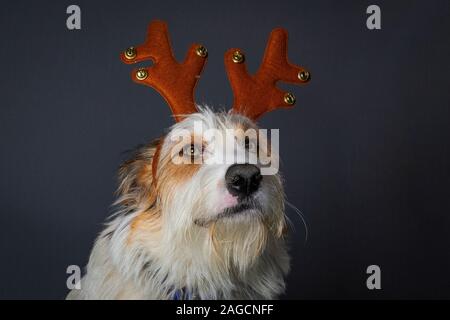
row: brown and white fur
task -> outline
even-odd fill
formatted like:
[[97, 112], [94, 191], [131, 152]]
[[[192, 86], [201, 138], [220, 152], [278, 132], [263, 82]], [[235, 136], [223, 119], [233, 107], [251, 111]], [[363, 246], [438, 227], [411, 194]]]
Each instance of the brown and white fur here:
[[[284, 277], [289, 270], [289, 261], [284, 238], [286, 223], [283, 187], [278, 175], [264, 175], [258, 190], [250, 197], [254, 207], [239, 209], [239, 200], [227, 191], [225, 177], [229, 164], [173, 164], [170, 154], [175, 143], [168, 138], [173, 131], [181, 128], [190, 130], [194, 136], [194, 122], [202, 122], [204, 128], [235, 129], [257, 128], [255, 123], [241, 115], [225, 113], [215, 113], [205, 108], [174, 125], [166, 136], [137, 150], [134, 156], [120, 167], [119, 176], [118, 198], [115, 204], [118, 208], [96, 240], [87, 267], [87, 271], [81, 281], [81, 289], [70, 292], [66, 299], [172, 299], [177, 289], [189, 292], [189, 299], [276, 299], [285, 289]], [[209, 157], [214, 157], [223, 150], [219, 143], [205, 146]], [[155, 173], [151, 173], [156, 147], [160, 148]]]

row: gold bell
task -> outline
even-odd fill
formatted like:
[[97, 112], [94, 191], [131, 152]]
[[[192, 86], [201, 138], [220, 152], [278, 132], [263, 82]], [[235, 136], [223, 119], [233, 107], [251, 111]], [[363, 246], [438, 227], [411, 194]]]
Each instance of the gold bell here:
[[298, 72], [298, 78], [302, 81], [306, 82], [310, 80], [311, 76], [309, 72], [305, 70]]
[[148, 76], [148, 71], [146, 69], [142, 68], [143, 69], [138, 69], [135, 74], [137, 79], [141, 81], [146, 79]]
[[137, 51], [135, 47], [131, 46], [132, 47], [127, 48], [124, 53], [125, 58], [129, 60], [133, 60], [137, 55]]
[[294, 105], [296, 101], [296, 100], [295, 96], [291, 93], [286, 93], [284, 96], [284, 100], [286, 104], [290, 105]]
[[201, 45], [197, 47], [196, 52], [197, 55], [204, 58], [207, 57], [208, 53], [207, 49], [203, 46]]
[[232, 56], [232, 60], [234, 63], [238, 63], [239, 64], [243, 62], [244, 62], [245, 58], [244, 54], [243, 53], [239, 51], [235, 51]]

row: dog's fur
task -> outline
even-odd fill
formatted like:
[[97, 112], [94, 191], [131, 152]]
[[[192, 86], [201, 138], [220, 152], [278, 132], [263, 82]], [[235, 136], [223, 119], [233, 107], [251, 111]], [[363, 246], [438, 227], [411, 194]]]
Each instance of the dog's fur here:
[[[137, 150], [134, 156], [120, 167], [118, 193], [117, 210], [97, 239], [89, 259], [86, 275], [81, 279], [81, 290], [71, 290], [67, 299], [173, 299], [176, 292], [183, 292], [184, 298], [195, 299], [270, 299], [278, 297], [285, 289], [284, 277], [289, 270], [289, 259], [286, 249], [284, 236], [286, 225], [282, 184], [278, 175], [264, 176], [259, 188], [250, 201], [254, 206], [239, 208], [225, 186], [225, 174], [229, 164], [186, 164], [176, 165], [169, 159], [174, 143], [168, 138], [174, 129], [185, 128], [194, 134], [193, 123], [198, 120], [207, 128], [243, 128], [256, 128], [255, 124], [247, 118], [236, 114], [214, 113], [206, 108], [174, 125], [166, 136]], [[222, 150], [220, 144], [207, 146], [209, 156], [214, 156]]]

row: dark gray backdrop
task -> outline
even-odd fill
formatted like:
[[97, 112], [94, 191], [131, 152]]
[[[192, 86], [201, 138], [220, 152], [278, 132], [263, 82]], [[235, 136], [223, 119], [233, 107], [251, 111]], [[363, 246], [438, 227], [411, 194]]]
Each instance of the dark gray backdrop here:
[[[119, 52], [129, 45], [142, 43], [149, 20], [160, 18], [168, 22], [176, 55], [181, 59], [191, 42], [205, 43], [209, 51], [209, 62], [197, 89], [197, 100], [218, 107], [229, 106], [233, 97], [223, 68], [223, 53], [232, 46], [245, 49], [251, 71], [257, 70], [268, 34], [275, 26], [283, 26], [290, 31], [289, 55], [292, 61], [308, 68], [313, 74], [309, 86], [291, 89], [299, 100], [293, 111], [281, 110], [266, 116], [260, 123], [264, 127], [281, 129], [281, 152], [288, 200], [302, 210], [309, 225], [310, 238], [304, 243], [305, 230], [299, 218], [289, 209], [289, 216], [296, 226], [291, 238], [292, 266], [286, 298], [450, 298], [449, 147], [448, 141], [450, 52], [449, 39], [450, 1], [167, 1], [77, 1], [82, 12], [82, 31], [66, 30], [66, 8], [73, 1], [3, 2], [0, 7], [1, 62], [0, 143], [0, 226], [0, 298], [63, 298], [66, 293], [66, 267], [70, 264], [85, 265], [95, 237], [108, 214], [115, 187], [115, 170], [125, 157], [121, 152], [160, 135], [173, 121], [164, 102], [152, 89], [132, 83], [129, 76], [131, 68], [119, 62]], [[382, 272], [382, 291], [368, 291], [365, 285], [366, 267], [371, 264], [380, 265]], [[382, 31], [369, 31], [366, 27], [366, 7], [374, 2], [382, 9]]]

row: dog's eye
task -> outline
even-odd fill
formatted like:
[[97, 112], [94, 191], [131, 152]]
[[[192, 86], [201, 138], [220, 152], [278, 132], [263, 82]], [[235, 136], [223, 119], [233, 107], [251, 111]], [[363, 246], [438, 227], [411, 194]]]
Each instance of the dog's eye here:
[[189, 154], [192, 156], [196, 156], [200, 154], [201, 152], [200, 148], [193, 144], [191, 144], [189, 148]]
[[250, 139], [247, 135], [245, 138], [245, 149], [249, 151], [254, 152], [258, 151], [258, 144], [256, 140], [250, 140]]
[[186, 145], [180, 150], [179, 154], [181, 157], [184, 156], [189, 157], [192, 159], [193, 159], [202, 155], [203, 151], [203, 148], [204, 147], [193, 144], [189, 144], [191, 145]]

